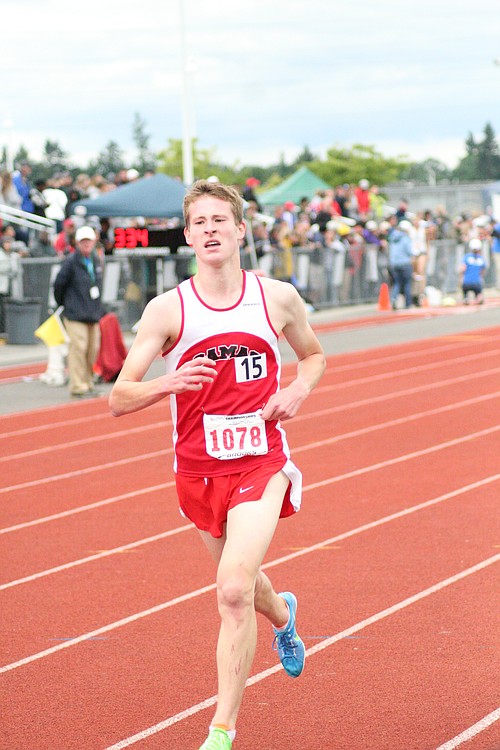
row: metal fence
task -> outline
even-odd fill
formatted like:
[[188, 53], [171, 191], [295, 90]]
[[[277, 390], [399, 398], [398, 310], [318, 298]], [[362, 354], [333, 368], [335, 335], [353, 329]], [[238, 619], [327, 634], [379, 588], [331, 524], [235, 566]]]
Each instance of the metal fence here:
[[[379, 251], [376, 245], [366, 245], [348, 248], [343, 252], [335, 252], [326, 248], [310, 250], [303, 248], [293, 248], [295, 272], [295, 283], [304, 298], [317, 308], [341, 305], [347, 305], [377, 302], [382, 282], [390, 283], [390, 276], [386, 254]], [[458, 291], [460, 286], [460, 276], [459, 269], [467, 248], [453, 240], [436, 240], [430, 247], [420, 287], [432, 286], [444, 294], [452, 294]], [[493, 286], [495, 282], [495, 274], [489, 242], [483, 244], [483, 253], [487, 266], [485, 286]]]
[[[293, 248], [294, 283], [305, 300], [318, 309], [334, 306], [377, 302], [381, 283], [389, 281], [387, 256], [372, 245], [346, 247], [344, 252], [334, 252], [327, 248]], [[116, 313], [124, 330], [129, 330], [138, 321], [147, 302], [156, 295], [173, 287], [193, 273], [193, 256], [191, 248], [180, 248], [176, 254], [171, 254], [168, 248], [150, 250], [130, 251], [115, 251], [114, 255], [106, 256], [102, 298], [105, 308]], [[28, 302], [39, 301], [39, 312], [34, 329], [56, 309], [52, 286], [62, 260], [58, 258], [20, 258], [20, 276], [16, 285], [20, 290], [19, 299]], [[459, 290], [459, 267], [466, 248], [452, 240], [438, 240], [431, 245], [427, 259], [423, 284], [434, 287], [444, 294], [453, 294]], [[483, 251], [487, 263], [486, 286], [494, 285], [495, 279], [489, 244], [485, 241]], [[0, 308], [0, 334], [6, 336], [5, 316]], [[249, 262], [243, 262], [244, 267], [249, 267]]]

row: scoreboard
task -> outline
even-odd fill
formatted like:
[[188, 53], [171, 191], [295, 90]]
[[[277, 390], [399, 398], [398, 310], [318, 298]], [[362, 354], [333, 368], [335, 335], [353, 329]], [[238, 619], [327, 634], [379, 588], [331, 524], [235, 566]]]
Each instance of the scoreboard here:
[[182, 227], [178, 227], [170, 229], [152, 229], [132, 227], [122, 228], [118, 227], [114, 229], [114, 245], [116, 249], [128, 249], [133, 250], [147, 248], [162, 248], [169, 247], [173, 252], [181, 245], [185, 245], [185, 240]]

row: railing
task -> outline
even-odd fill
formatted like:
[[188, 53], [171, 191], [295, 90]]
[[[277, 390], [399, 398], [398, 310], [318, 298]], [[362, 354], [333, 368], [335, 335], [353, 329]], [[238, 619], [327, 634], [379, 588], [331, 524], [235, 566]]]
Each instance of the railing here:
[[[318, 309], [335, 306], [377, 302], [381, 283], [389, 281], [387, 256], [372, 245], [347, 248], [342, 252], [334, 252], [328, 249], [299, 247], [292, 250], [294, 270], [293, 281], [304, 299]], [[117, 314], [124, 330], [129, 330], [139, 319], [147, 302], [153, 297], [173, 287], [192, 274], [192, 249], [184, 248], [177, 254], [171, 254], [168, 248], [125, 251], [106, 257], [102, 298], [105, 308]], [[31, 300], [36, 299], [40, 302], [40, 323], [56, 308], [52, 289], [62, 258], [19, 258], [21, 299]], [[431, 245], [420, 286], [433, 286], [444, 294], [452, 294], [458, 291], [460, 284], [459, 267], [466, 248], [452, 240], [438, 240]], [[486, 242], [483, 254], [487, 262], [486, 286], [493, 286], [495, 281], [494, 269], [488, 244]], [[264, 256], [267, 263], [267, 272], [272, 276], [272, 258]], [[0, 313], [0, 332], [5, 333], [4, 322]], [[248, 258], [243, 257], [244, 267], [249, 267]]]
[[[335, 252], [327, 248], [293, 248], [295, 275], [294, 282], [304, 298], [308, 300], [316, 309], [332, 306], [377, 302], [381, 283], [390, 281], [387, 255], [379, 251], [377, 246], [366, 244], [361, 246], [352, 246], [343, 252]], [[435, 240], [430, 247], [422, 273], [420, 287], [431, 286], [448, 295], [457, 292], [460, 286], [460, 277], [459, 268], [467, 248], [453, 240]], [[486, 288], [495, 284], [495, 274], [489, 243], [485, 242], [483, 246], [483, 253], [487, 266], [485, 281]]]
[[54, 235], [56, 231], [56, 221], [42, 217], [32, 213], [13, 208], [4, 204], [0, 204], [0, 218], [6, 220], [10, 223], [28, 229], [33, 229], [39, 231], [44, 230], [48, 231], [50, 235]]

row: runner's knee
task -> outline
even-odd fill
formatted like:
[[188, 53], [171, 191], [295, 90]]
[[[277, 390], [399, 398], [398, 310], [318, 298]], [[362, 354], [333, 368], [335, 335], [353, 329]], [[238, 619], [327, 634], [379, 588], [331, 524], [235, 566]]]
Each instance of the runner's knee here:
[[253, 606], [255, 581], [251, 576], [241, 569], [223, 574], [219, 574], [217, 582], [217, 593], [219, 610], [243, 611]]

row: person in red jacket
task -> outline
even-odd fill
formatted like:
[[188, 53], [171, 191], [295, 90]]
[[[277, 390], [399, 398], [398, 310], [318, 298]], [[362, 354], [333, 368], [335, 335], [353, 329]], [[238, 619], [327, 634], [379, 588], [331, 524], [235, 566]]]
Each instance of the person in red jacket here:
[[76, 246], [76, 229], [74, 221], [68, 218], [63, 221], [63, 229], [56, 237], [54, 244], [55, 249], [57, 254], [66, 256], [75, 252]]
[[370, 209], [370, 196], [369, 189], [370, 185], [368, 180], [364, 179], [361, 179], [358, 184], [354, 192], [357, 204], [357, 209], [360, 220], [364, 221], [369, 217]]

